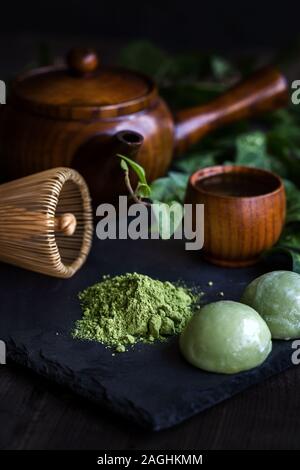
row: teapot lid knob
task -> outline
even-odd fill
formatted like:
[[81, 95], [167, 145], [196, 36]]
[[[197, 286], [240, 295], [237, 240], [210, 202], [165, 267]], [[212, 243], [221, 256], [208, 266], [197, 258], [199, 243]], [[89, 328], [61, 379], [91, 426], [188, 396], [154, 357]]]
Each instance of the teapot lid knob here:
[[94, 49], [84, 48], [75, 48], [71, 49], [67, 55], [66, 59], [69, 69], [77, 75], [88, 75], [94, 72], [98, 68], [99, 64], [99, 59], [97, 54]]

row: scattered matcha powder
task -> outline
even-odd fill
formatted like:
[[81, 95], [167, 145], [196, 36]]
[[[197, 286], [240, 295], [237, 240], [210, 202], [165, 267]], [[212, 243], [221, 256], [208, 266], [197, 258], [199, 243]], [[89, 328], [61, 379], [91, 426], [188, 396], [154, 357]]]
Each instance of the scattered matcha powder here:
[[156, 340], [163, 341], [167, 337], [181, 332], [192, 315], [195, 303], [200, 296], [195, 294], [188, 288], [174, 285], [170, 282], [163, 282], [138, 273], [129, 273], [111, 278], [106, 276], [102, 278], [102, 281], [88, 288], [79, 294], [83, 315], [82, 319], [78, 320], [72, 333], [74, 338], [98, 341], [115, 348], [115, 352], [125, 352], [127, 347], [137, 342], [150, 343]]

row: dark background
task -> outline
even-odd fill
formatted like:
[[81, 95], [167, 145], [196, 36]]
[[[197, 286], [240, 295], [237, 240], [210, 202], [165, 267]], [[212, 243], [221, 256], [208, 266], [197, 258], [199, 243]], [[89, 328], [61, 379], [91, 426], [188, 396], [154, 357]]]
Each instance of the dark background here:
[[178, 49], [191, 48], [250, 48], [259, 46], [270, 47], [285, 45], [289, 43], [299, 31], [299, 2], [269, 2], [256, 0], [247, 2], [186, 0], [136, 1], [62, 0], [54, 0], [47, 2], [29, 0], [25, 2], [1, 2], [1, 28], [3, 33], [37, 33], [42, 38], [44, 34], [61, 35], [69, 34], [77, 36], [85, 35], [114, 39], [126, 39], [147, 38], [165, 46]]
[[[23, 2], [7, 1], [1, 3], [0, 59], [0, 78], [14, 75], [34, 59], [41, 44], [49, 46], [54, 55], [61, 55], [70, 47], [76, 45], [91, 45], [99, 48], [107, 61], [113, 60], [120, 47], [129, 40], [147, 39], [172, 51], [194, 50], [233, 53], [253, 52], [259, 54], [295, 46], [300, 36], [300, 2], [239, 1], [186, 1], [172, 0], [149, 1], [53, 0], [49, 2], [29, 0]], [[300, 376], [296, 368], [248, 390], [175, 428], [158, 434], [142, 432], [59, 387], [39, 378], [23, 369], [5, 366], [0, 369], [1, 384], [0, 389], [0, 448], [13, 449], [86, 449], [90, 448], [111, 449], [121, 448], [172, 449], [204, 448], [209, 449], [299, 449], [299, 422], [300, 400], [299, 396]]]
[[258, 53], [268, 57], [270, 53], [293, 48], [300, 43], [299, 23], [300, 19], [300, 1], [271, 2], [255, 0], [238, 2], [231, 0], [226, 1], [176, 0], [145, 1], [133, 0], [124, 1], [82, 0], [54, 0], [47, 2], [29, 0], [25, 2], [10, 1], [1, 3], [0, 59], [0, 79], [10, 79], [26, 67], [35, 65], [41, 47], [46, 45], [53, 58], [63, 56], [71, 47], [79, 45], [97, 47], [104, 62], [114, 62], [121, 46], [128, 41], [146, 39], [171, 51], [211, 51], [228, 55], [235, 53]]
[[111, 56], [126, 41], [138, 39], [148, 39], [170, 50], [211, 50], [220, 52], [269, 50], [285, 48], [294, 45], [299, 34], [300, 3], [295, 1], [275, 2], [257, 1], [217, 1], [185, 0], [135, 1], [63, 0], [54, 0], [47, 2], [29, 0], [25, 2], [1, 2], [1, 27], [0, 40], [1, 72], [5, 63], [10, 65], [11, 72], [17, 71], [19, 65], [23, 66], [31, 59], [38, 44], [43, 41], [50, 46], [55, 54], [59, 54], [72, 45], [88, 44], [100, 46], [105, 56]]
[[10, 79], [26, 67], [35, 65], [41, 45], [47, 46], [53, 58], [65, 55], [66, 51], [74, 46], [90, 46], [98, 48], [104, 62], [114, 62], [121, 46], [128, 41], [146, 39], [171, 51], [212, 51], [229, 55], [235, 52], [261, 54], [268, 57], [275, 51], [294, 48], [300, 41], [300, 1], [287, 0], [283, 3], [258, 0], [246, 1], [161, 0], [143, 1], [139, 0], [117, 1], [89, 0], [53, 0], [49, 2], [34, 0], [24, 2], [8, 1], [1, 3], [0, 59], [0, 79]]

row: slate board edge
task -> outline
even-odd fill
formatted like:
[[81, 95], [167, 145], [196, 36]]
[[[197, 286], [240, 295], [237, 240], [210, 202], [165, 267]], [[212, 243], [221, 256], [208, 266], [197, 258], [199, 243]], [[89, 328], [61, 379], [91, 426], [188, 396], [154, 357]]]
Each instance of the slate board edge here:
[[185, 405], [185, 411], [183, 411], [181, 419], [177, 419], [175, 423], [164, 416], [164, 420], [160, 418], [163, 424], [154, 429], [157, 431], [175, 426], [199, 413], [233, 397], [243, 391], [261, 383], [280, 373], [293, 367], [295, 367], [292, 363], [289, 355], [285, 357], [278, 358], [269, 365], [264, 364], [258, 368], [235, 375], [235, 388], [233, 392], [230, 384], [221, 383], [218, 387], [213, 387], [206, 389], [204, 393], [208, 396], [213, 398], [206, 401], [202, 400], [201, 404], [195, 406], [187, 407]]
[[[70, 390], [76, 394], [83, 397], [118, 416], [122, 416], [127, 421], [133, 422], [146, 429], [155, 429], [155, 424], [150, 414], [134, 405], [130, 400], [121, 400], [118, 398], [108, 399], [109, 395], [105, 387], [98, 383], [99, 390], [97, 394], [100, 398], [96, 397], [94, 393], [89, 389], [82, 386], [80, 382], [72, 372], [67, 378], [67, 376], [57, 372], [57, 368], [53, 367], [52, 361], [48, 361], [44, 356], [41, 356], [43, 366], [38, 366], [37, 362], [31, 359], [25, 350], [21, 346], [17, 346], [13, 338], [8, 338], [6, 343], [7, 349], [7, 359], [12, 362], [30, 370], [49, 381]], [[70, 380], [70, 375], [74, 380]], [[50, 368], [52, 373], [49, 373]]]
[[[158, 419], [154, 419], [147, 411], [138, 407], [128, 400], [114, 396], [109, 399], [107, 391], [105, 387], [98, 383], [99, 390], [96, 397], [92, 391], [82, 386], [79, 379], [70, 370], [70, 375], [55, 372], [55, 368], [47, 358], [43, 356], [43, 361], [38, 364], [32, 360], [23, 348], [15, 343], [12, 337], [7, 342], [7, 356], [9, 360], [22, 366], [28, 368], [41, 376], [68, 389], [119, 416], [120, 415], [128, 421], [133, 421], [141, 427], [153, 431], [158, 431], [175, 426], [195, 415], [217, 404], [230, 398], [252, 386], [262, 382], [267, 379], [293, 366], [289, 356], [276, 359], [276, 363], [269, 367], [256, 368], [247, 372], [247, 375], [242, 374], [236, 375], [236, 387], [234, 391], [228, 388], [222, 383], [216, 388], [206, 390], [208, 397], [213, 392], [213, 400], [202, 401], [197, 404], [184, 405], [180, 416], [166, 413]], [[53, 370], [49, 375], [49, 369]]]

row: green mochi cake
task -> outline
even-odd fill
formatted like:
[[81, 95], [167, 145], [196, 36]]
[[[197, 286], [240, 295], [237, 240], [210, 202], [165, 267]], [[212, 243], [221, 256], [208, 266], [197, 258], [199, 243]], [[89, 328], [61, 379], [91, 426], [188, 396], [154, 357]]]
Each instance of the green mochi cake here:
[[253, 368], [261, 364], [267, 357], [272, 349], [271, 334], [266, 323], [254, 309], [246, 305], [232, 301], [220, 301], [206, 305], [196, 314], [192, 318], [182, 333], [180, 339], [180, 348], [183, 355], [188, 362], [197, 367], [208, 371], [229, 374], [235, 373]]
[[288, 271], [273, 271], [259, 277], [250, 283], [244, 292], [241, 301], [255, 309], [259, 313], [269, 326], [273, 338], [286, 340], [294, 338], [300, 338], [300, 275], [294, 272]]

